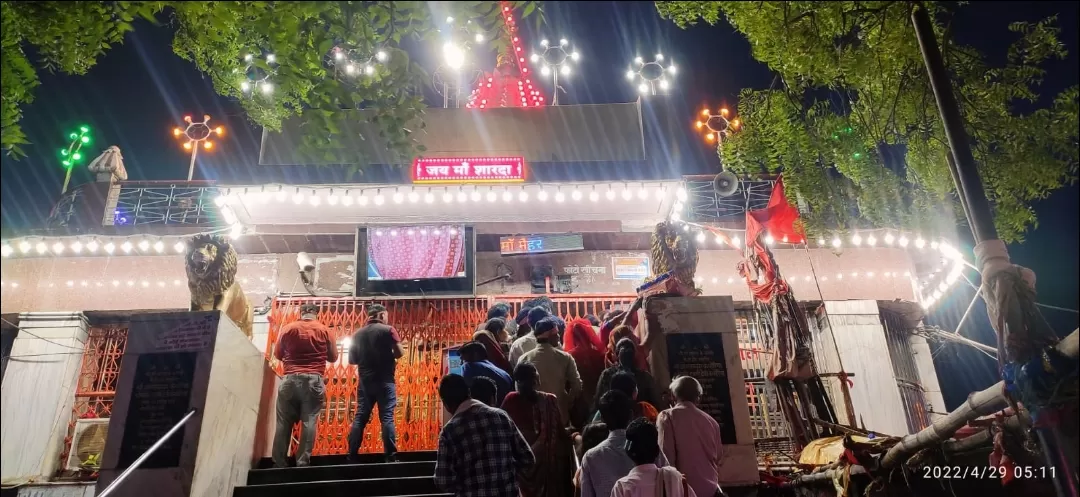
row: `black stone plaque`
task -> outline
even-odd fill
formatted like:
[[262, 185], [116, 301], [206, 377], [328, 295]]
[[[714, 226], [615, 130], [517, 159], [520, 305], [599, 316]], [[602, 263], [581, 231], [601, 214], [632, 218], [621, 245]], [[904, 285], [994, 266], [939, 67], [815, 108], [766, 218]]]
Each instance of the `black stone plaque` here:
[[698, 404], [699, 408], [713, 417], [719, 423], [722, 443], [733, 445], [737, 443], [736, 433], [722, 337], [721, 333], [680, 333], [666, 335], [669, 367], [672, 378], [685, 375], [693, 377], [701, 383], [703, 390], [703, 395]]
[[[118, 459], [118, 469], [124, 469], [128, 467], [162, 437], [190, 411], [190, 400], [196, 364], [197, 352], [170, 352], [164, 353], [143, 354], [138, 357], [134, 381]], [[140, 465], [141, 469], [178, 467], [186, 426], [175, 433]]]

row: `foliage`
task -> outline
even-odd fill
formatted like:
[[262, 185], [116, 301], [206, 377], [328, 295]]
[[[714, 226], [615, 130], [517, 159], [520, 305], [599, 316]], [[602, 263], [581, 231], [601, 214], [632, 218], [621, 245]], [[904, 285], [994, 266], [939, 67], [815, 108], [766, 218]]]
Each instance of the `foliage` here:
[[[256, 124], [275, 131], [290, 117], [303, 116], [305, 148], [342, 163], [357, 163], [361, 158], [341, 156], [342, 109], [367, 109], [388, 147], [406, 157], [414, 150], [409, 126], [421, 120], [424, 107], [422, 97], [412, 90], [423, 82], [423, 71], [402, 47], [402, 42], [430, 42], [438, 35], [435, 20], [452, 16], [473, 21], [497, 49], [507, 45], [500, 10], [503, 3], [526, 15], [539, 10], [534, 0], [508, 2], [470, 0], [438, 3], [409, 1], [321, 2], [3, 2], [3, 149], [18, 154], [26, 138], [18, 125], [22, 106], [33, 101], [33, 89], [38, 83], [35, 64], [22, 50], [29, 45], [40, 55], [36, 65], [47, 70], [84, 75], [104, 52], [122, 39], [136, 17], [167, 19], [176, 32], [172, 47], [177, 55], [190, 61], [211, 78], [217, 93], [238, 99], [250, 119]], [[329, 57], [335, 46], [372, 57], [380, 49], [390, 56], [371, 77], [347, 78], [335, 73]], [[260, 71], [269, 70], [264, 54], [275, 54], [271, 96], [245, 94], [240, 86], [246, 68], [245, 55], [251, 54]]]
[[[913, 28], [910, 2], [823, 2], [801, 1], [793, 2], [656, 2], [659, 13], [684, 28], [702, 20], [715, 25], [722, 17], [749, 40], [755, 57], [777, 73], [772, 89], [743, 91], [738, 111], [745, 128], [724, 143], [721, 154], [725, 167], [739, 173], [785, 172], [785, 185], [811, 208], [806, 220], [812, 231], [828, 226], [857, 228], [861, 225], [927, 227], [945, 209], [956, 209], [953, 180], [948, 168], [948, 146]], [[1050, 106], [1023, 115], [1016, 110], [1021, 101], [1036, 103], [1045, 60], [1066, 56], [1053, 18], [1036, 23], [1014, 23], [1008, 27], [1015, 39], [999, 67], [972, 48], [958, 45], [944, 21], [952, 14], [943, 4], [928, 2], [950, 74], [1001, 237], [1016, 242], [1037, 222], [1030, 203], [1077, 179], [1078, 90], [1074, 86], [1057, 95]]]

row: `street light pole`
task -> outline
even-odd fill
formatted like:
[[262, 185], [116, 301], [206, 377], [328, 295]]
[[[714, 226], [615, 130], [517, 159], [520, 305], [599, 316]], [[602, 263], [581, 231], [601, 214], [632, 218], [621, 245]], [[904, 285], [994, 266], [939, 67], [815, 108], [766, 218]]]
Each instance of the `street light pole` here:
[[61, 195], [65, 195], [69, 186], [73, 167], [82, 160], [82, 154], [81, 149], [82, 145], [90, 143], [89, 128], [86, 126], [80, 126], [78, 133], [73, 132], [68, 135], [72, 141], [66, 149], [61, 149], [62, 164], [65, 169], [65, 176], [61, 191]]

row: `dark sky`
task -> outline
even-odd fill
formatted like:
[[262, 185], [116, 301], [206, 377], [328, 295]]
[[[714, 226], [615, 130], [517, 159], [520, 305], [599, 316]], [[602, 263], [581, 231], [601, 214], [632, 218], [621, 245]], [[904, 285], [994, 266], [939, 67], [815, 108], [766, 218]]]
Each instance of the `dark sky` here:
[[[25, 108], [24, 128], [33, 144], [25, 148], [30, 157], [16, 161], [0, 157], [2, 219], [4, 232], [39, 226], [59, 194], [63, 178], [57, 154], [69, 131], [82, 122], [92, 127], [94, 136], [91, 158], [109, 145], [119, 145], [132, 180], [159, 180], [184, 178], [188, 157], [169, 131], [187, 114], [210, 114], [229, 129], [226, 137], [212, 154], [200, 154], [196, 177], [212, 179], [225, 175], [258, 183], [258, 152], [260, 131], [247, 123], [236, 104], [217, 95], [195, 67], [172, 54], [170, 30], [141, 23], [120, 47], [115, 48], [83, 77], [42, 74], [42, 85], [36, 90], [37, 102]], [[700, 26], [683, 31], [658, 17], [651, 2], [546, 2], [547, 24], [540, 34], [551, 39], [569, 38], [583, 55], [580, 69], [564, 85], [570, 94], [559, 98], [565, 103], [627, 102], [636, 99], [636, 91], [622, 76], [633, 56], [662, 52], [681, 68], [669, 104], [686, 108], [688, 114], [706, 104], [735, 106], [740, 88], [766, 88], [772, 80], [769, 70], [751, 57], [748, 43], [728, 25]], [[1014, 262], [1031, 267], [1039, 276], [1040, 302], [1073, 309], [1078, 302], [1078, 188], [1072, 185], [1036, 205], [1041, 224], [1023, 244], [1010, 247]], [[1007, 22], [1023, 20], [1034, 21], [1057, 13], [1070, 53], [1068, 60], [1050, 63], [1043, 93], [1046, 98], [1078, 82], [1077, 2], [979, 2], [963, 7], [954, 27], [959, 41], [991, 53], [1003, 54], [1008, 41]], [[997, 376], [995, 363], [980, 354], [949, 345], [935, 357], [950, 408], [961, 402], [968, 391], [989, 385]], [[953, 330], [973, 293], [961, 287], [928, 320]], [[993, 336], [980, 303], [963, 329], [966, 335], [992, 345]], [[1047, 310], [1046, 316], [1062, 335], [1077, 326], [1077, 314]], [[74, 173], [73, 186], [92, 179], [83, 167]], [[527, 32], [524, 37], [529, 48], [538, 46], [539, 34]]]

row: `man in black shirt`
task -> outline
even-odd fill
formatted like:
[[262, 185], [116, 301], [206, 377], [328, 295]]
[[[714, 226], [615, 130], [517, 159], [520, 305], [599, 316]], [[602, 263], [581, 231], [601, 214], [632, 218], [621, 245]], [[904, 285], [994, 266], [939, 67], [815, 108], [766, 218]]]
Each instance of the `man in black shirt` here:
[[367, 307], [368, 320], [366, 325], [360, 329], [353, 335], [349, 353], [349, 363], [358, 366], [359, 379], [357, 411], [348, 438], [349, 449], [348, 458], [355, 458], [361, 446], [365, 429], [370, 419], [374, 406], [378, 406], [382, 437], [387, 463], [396, 459], [396, 436], [394, 424], [394, 412], [396, 405], [395, 365], [397, 359], [403, 355], [397, 330], [387, 324], [388, 315], [385, 306], [373, 304]]

